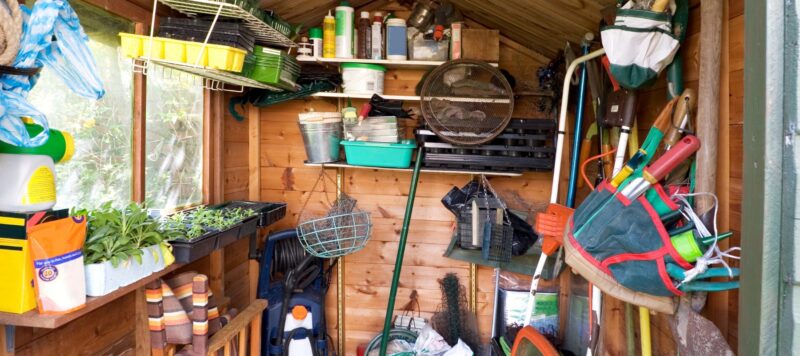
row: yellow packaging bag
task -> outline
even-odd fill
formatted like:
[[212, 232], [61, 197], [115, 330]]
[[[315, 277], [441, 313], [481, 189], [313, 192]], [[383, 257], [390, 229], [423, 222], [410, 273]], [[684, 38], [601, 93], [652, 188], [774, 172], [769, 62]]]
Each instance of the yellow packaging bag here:
[[38, 309], [40, 314], [63, 314], [82, 308], [86, 301], [84, 267], [82, 249], [85, 240], [87, 223], [85, 216], [75, 216], [44, 223], [33, 227], [29, 231], [29, 238], [34, 268], [35, 283]]

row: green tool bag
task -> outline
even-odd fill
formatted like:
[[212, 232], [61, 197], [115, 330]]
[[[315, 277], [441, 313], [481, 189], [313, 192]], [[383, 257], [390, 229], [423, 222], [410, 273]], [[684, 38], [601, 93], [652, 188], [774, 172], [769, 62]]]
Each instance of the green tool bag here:
[[611, 73], [621, 86], [628, 89], [636, 89], [644, 87], [655, 81], [661, 71], [672, 62], [678, 50], [680, 43], [672, 31], [671, 13], [665, 12], [658, 12], [630, 9], [631, 2], [618, 9], [614, 24], [601, 29], [602, 42], [610, 63]]
[[674, 310], [671, 297], [683, 295], [668, 274], [666, 265], [669, 261], [687, 270], [692, 268], [673, 247], [665, 227], [662, 223], [657, 210], [675, 211], [679, 207], [670, 200], [659, 185], [654, 186], [649, 198], [657, 200], [656, 204], [651, 203], [645, 194], [633, 201], [628, 200], [607, 182], [603, 182], [585, 200], [574, 213], [564, 238], [567, 263], [604, 292], [624, 301], [650, 308], [657, 311], [672, 314]]

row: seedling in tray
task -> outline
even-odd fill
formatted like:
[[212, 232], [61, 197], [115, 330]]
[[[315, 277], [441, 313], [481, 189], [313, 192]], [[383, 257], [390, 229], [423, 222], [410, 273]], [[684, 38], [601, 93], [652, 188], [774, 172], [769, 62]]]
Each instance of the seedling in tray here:
[[182, 232], [185, 236], [187, 241], [191, 241], [201, 237], [210, 232], [223, 231], [257, 214], [252, 209], [232, 208], [210, 209], [206, 207], [200, 207], [193, 210], [185, 212], [179, 212], [170, 216], [166, 223], [171, 227]]

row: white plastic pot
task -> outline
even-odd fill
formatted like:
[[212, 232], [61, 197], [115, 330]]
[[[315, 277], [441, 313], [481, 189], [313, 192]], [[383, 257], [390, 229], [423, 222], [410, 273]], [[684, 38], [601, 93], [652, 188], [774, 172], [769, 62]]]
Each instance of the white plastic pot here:
[[386, 68], [380, 65], [361, 63], [342, 63], [343, 92], [349, 94], [365, 95], [378, 94], [383, 94], [384, 88], [384, 77]]
[[122, 287], [133, 283], [154, 273], [163, 270], [166, 266], [164, 256], [159, 245], [146, 247], [142, 249], [142, 264], [133, 258], [127, 260], [114, 267], [110, 261], [95, 264], [85, 265], [86, 290], [86, 294], [93, 297], [105, 295], [110, 293]]

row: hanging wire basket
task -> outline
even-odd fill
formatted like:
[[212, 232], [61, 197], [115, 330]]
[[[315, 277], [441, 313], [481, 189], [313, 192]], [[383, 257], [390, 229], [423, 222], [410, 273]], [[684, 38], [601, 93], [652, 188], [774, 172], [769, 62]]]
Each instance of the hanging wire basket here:
[[[372, 224], [370, 213], [361, 211], [355, 207], [357, 201], [342, 193], [339, 198], [332, 204], [330, 209], [324, 217], [301, 218], [302, 222], [298, 222], [297, 231], [300, 242], [307, 252], [317, 257], [324, 258], [336, 258], [356, 252], [364, 248], [370, 237]], [[324, 180], [321, 174], [320, 180]]]

